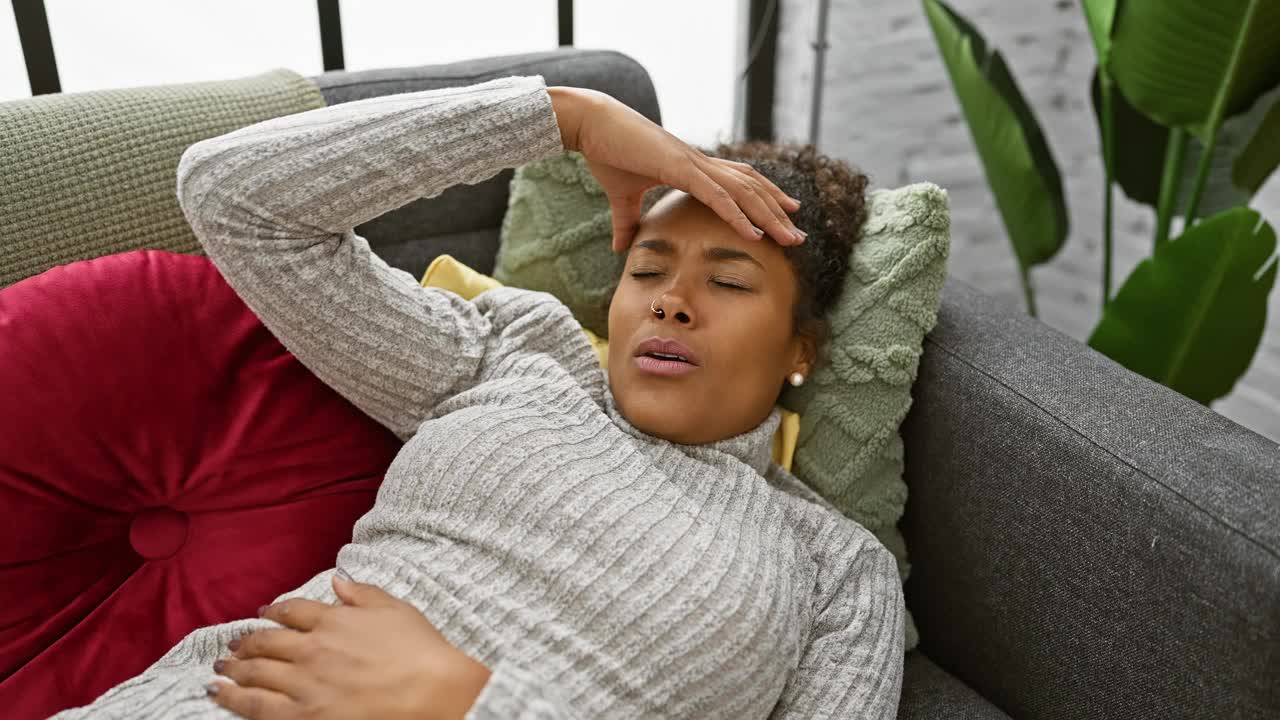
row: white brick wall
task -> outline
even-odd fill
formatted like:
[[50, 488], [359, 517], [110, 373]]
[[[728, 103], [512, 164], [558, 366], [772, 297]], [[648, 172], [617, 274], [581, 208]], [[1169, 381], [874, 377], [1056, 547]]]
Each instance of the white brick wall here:
[[[950, 191], [953, 227], [951, 273], [1016, 307], [1024, 307], [1013, 253], [919, 0], [831, 0], [819, 146], [823, 153], [844, 158], [871, 174], [874, 186], [891, 187], [927, 179]], [[1040, 319], [1077, 339], [1086, 340], [1099, 317], [1102, 263], [1101, 244], [1102, 174], [1097, 131], [1087, 90], [1096, 59], [1082, 12], [1074, 0], [952, 0], [951, 6], [974, 23], [991, 45], [1002, 51], [1045, 132], [1064, 181], [1071, 222], [1070, 238], [1055, 259], [1031, 272]], [[774, 126], [779, 140], [808, 142], [818, 0], [781, 0]], [[1214, 403], [1213, 409], [1272, 439], [1280, 440], [1280, 289], [1272, 292], [1266, 334], [1251, 367], [1230, 395]], [[1136, 264], [1150, 254], [1154, 211], [1128, 200], [1117, 189], [1113, 266], [1113, 294]], [[1280, 229], [1280, 178], [1273, 177], [1252, 204], [1276, 227]]]

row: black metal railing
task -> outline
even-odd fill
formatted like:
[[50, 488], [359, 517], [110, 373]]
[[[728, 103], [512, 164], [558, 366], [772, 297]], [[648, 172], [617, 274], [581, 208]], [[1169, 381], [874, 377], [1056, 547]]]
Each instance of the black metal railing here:
[[44, 4], [43, 0], [13, 0], [13, 10], [32, 94], [37, 95], [61, 92], [60, 83]]
[[345, 69], [345, 65], [341, 23], [339, 7], [339, 0], [317, 0], [323, 67], [325, 71]]
[[[55, 58], [44, 0], [11, 0], [31, 90], [33, 96], [61, 92], [60, 81]], [[344, 69], [345, 65], [339, 4], [339, 0], [317, 0], [323, 67], [325, 71]], [[558, 0], [558, 45], [573, 46], [574, 0]]]
[[562, 47], [574, 45], [573, 33], [574, 23], [574, 5], [573, 0], [558, 0], [558, 45]]
[[[780, 10], [778, 0], [749, 0], [748, 59], [745, 75], [746, 134], [748, 138], [772, 139], [774, 133], [773, 108], [778, 17]], [[44, 0], [11, 0], [31, 90], [33, 96], [62, 92]], [[324, 71], [344, 69], [345, 64], [339, 0], [317, 0], [317, 11]], [[557, 0], [558, 45], [574, 46], [574, 0]]]
[[773, 140], [775, 135], [773, 115], [778, 18], [780, 11], [778, 0], [751, 0], [749, 4], [749, 17], [747, 39], [749, 43], [746, 65], [744, 72], [746, 82], [744, 95], [745, 113], [745, 135], [747, 139]]

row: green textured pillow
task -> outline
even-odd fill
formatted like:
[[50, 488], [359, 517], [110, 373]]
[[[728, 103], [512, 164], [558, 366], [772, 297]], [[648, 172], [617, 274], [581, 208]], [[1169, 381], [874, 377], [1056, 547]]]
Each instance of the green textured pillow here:
[[[800, 414], [801, 426], [793, 467], [794, 474], [848, 516], [868, 529], [896, 556], [902, 581], [911, 573], [905, 541], [897, 526], [907, 501], [900, 426], [912, 402], [910, 390], [916, 376], [924, 337], [935, 325], [950, 247], [948, 198], [944, 190], [929, 182], [870, 192], [862, 239], [855, 245], [845, 286], [831, 314], [830, 361], [817, 369], [802, 387], [786, 389], [780, 404]], [[580, 153], [568, 152], [518, 167], [512, 181], [508, 211], [504, 219], [494, 276], [505, 284], [550, 292], [568, 305], [579, 321], [597, 334], [607, 336], [606, 304], [619, 258], [610, 249], [612, 226], [608, 202]], [[919, 639], [913, 618], [907, 613], [905, 650], [915, 649]]]
[[[903, 478], [903, 443], [899, 428], [912, 403], [911, 386], [915, 380], [925, 335], [935, 326], [950, 246], [948, 198], [944, 190], [930, 183], [919, 183], [896, 189], [871, 191], [862, 239], [855, 245], [845, 286], [830, 316], [833, 332], [830, 344], [830, 362], [818, 368], [807, 383], [785, 391], [780, 404], [801, 415], [801, 426], [792, 472], [848, 516], [870, 530], [895, 556], [904, 582], [910, 574], [905, 541], [897, 525], [905, 509], [907, 487]], [[918, 634], [911, 613], [907, 613], [906, 650], [918, 645]]]
[[579, 323], [601, 337], [607, 337], [607, 304], [620, 257], [611, 252], [612, 220], [608, 201], [580, 152], [568, 152], [523, 165], [516, 169], [511, 182], [508, 208], [503, 219], [493, 277], [503, 284], [549, 292], [568, 306]]

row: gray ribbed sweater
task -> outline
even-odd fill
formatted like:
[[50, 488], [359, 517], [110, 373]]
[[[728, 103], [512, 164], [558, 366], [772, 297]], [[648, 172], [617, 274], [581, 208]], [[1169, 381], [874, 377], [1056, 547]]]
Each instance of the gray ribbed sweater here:
[[[566, 307], [548, 294], [512, 288], [491, 289], [469, 302], [445, 290], [421, 288], [414, 277], [383, 262], [352, 228], [399, 206], [564, 150], [544, 77], [506, 77], [469, 86], [389, 95], [276, 118], [191, 145], [178, 166], [178, 199], [197, 236], [227, 281], [279, 340], [319, 378], [405, 441], [380, 487], [374, 507], [359, 520], [335, 564], [417, 606], [448, 640], [485, 664], [493, 673], [468, 718], [895, 718], [903, 668], [904, 602], [894, 557], [867, 529], [842, 515], [770, 459], [779, 410], [750, 432], [707, 445], [679, 445], [644, 434], [619, 413], [592, 349]], [[234, 717], [206, 698], [203, 688], [230, 638], [275, 622], [253, 618], [195, 630], [144, 673], [57, 717]], [[334, 602], [329, 569], [286, 595]]]

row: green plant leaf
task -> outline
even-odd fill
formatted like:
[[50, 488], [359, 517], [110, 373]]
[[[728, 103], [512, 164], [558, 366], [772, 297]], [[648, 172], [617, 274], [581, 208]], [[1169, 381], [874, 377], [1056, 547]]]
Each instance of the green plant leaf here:
[[1099, 65], [1105, 65], [1108, 57], [1111, 45], [1111, 34], [1114, 22], [1117, 0], [1082, 0], [1082, 7], [1094, 43]]
[[[1217, 143], [1210, 161], [1209, 173], [1200, 205], [1200, 215], [1207, 216], [1228, 208], [1247, 205], [1262, 183], [1250, 187], [1246, 184], [1236, 182], [1234, 168], [1237, 162], [1253, 153], [1258, 160], [1266, 158], [1266, 149], [1256, 146], [1267, 141], [1259, 135], [1269, 131], [1263, 126], [1269, 110], [1280, 100], [1280, 83], [1257, 98], [1250, 108], [1223, 121], [1218, 130]], [[1186, 162], [1188, 176], [1178, 203], [1179, 215], [1185, 210], [1191, 188], [1192, 169], [1200, 163], [1205, 146], [1194, 134], [1187, 149]], [[1275, 131], [1271, 129], [1271, 140], [1280, 143]], [[1266, 175], [1275, 168], [1275, 154]], [[1263, 166], [1258, 164], [1254, 170], [1261, 173]]]
[[1126, 367], [1205, 404], [1227, 394], [1249, 366], [1265, 328], [1267, 299], [1276, 279], [1277, 264], [1273, 258], [1277, 235], [1256, 211], [1236, 207], [1203, 220], [1176, 239], [1158, 246], [1153, 256], [1139, 263], [1105, 310], [1087, 343]]
[[[1112, 91], [1112, 118], [1115, 141], [1114, 153], [1115, 177], [1127, 196], [1136, 201], [1155, 207], [1158, 200], [1162, 167], [1170, 130], [1150, 119], [1132, 107], [1113, 84]], [[1101, 123], [1101, 99], [1100, 72], [1096, 67], [1091, 82], [1091, 97], [1096, 120]]]
[[[1236, 186], [1244, 189], [1252, 196], [1275, 170], [1280, 163], [1280, 97], [1276, 97], [1270, 104], [1270, 108], [1265, 117], [1258, 125], [1248, 144], [1236, 159], [1233, 166], [1233, 179]], [[1280, 86], [1271, 94], [1280, 95]]]
[[[1280, 85], [1259, 98], [1250, 109], [1223, 122], [1201, 204], [1202, 214], [1213, 214], [1229, 208], [1246, 205], [1280, 159]], [[1131, 105], [1121, 92], [1112, 87], [1115, 176], [1127, 197], [1156, 208], [1165, 149], [1170, 130], [1152, 120]], [[1180, 216], [1185, 210], [1193, 178], [1205, 145], [1193, 135], [1189, 141], [1175, 214]], [[1095, 116], [1101, 116], [1099, 73], [1096, 69], [1090, 88]]]
[[1109, 71], [1127, 99], [1137, 108], [1167, 127], [1184, 127], [1206, 140], [1214, 110], [1220, 102], [1220, 117], [1230, 117], [1250, 106], [1263, 93], [1280, 81], [1280, 3], [1270, 0], [1126, 0], [1117, 7], [1111, 39]]
[[939, 0], [923, 0], [924, 6], [1008, 234], [1022, 270], [1053, 258], [1065, 241], [1069, 224], [1060, 174], [1041, 129], [999, 52], [988, 52], [984, 39], [970, 24]]

